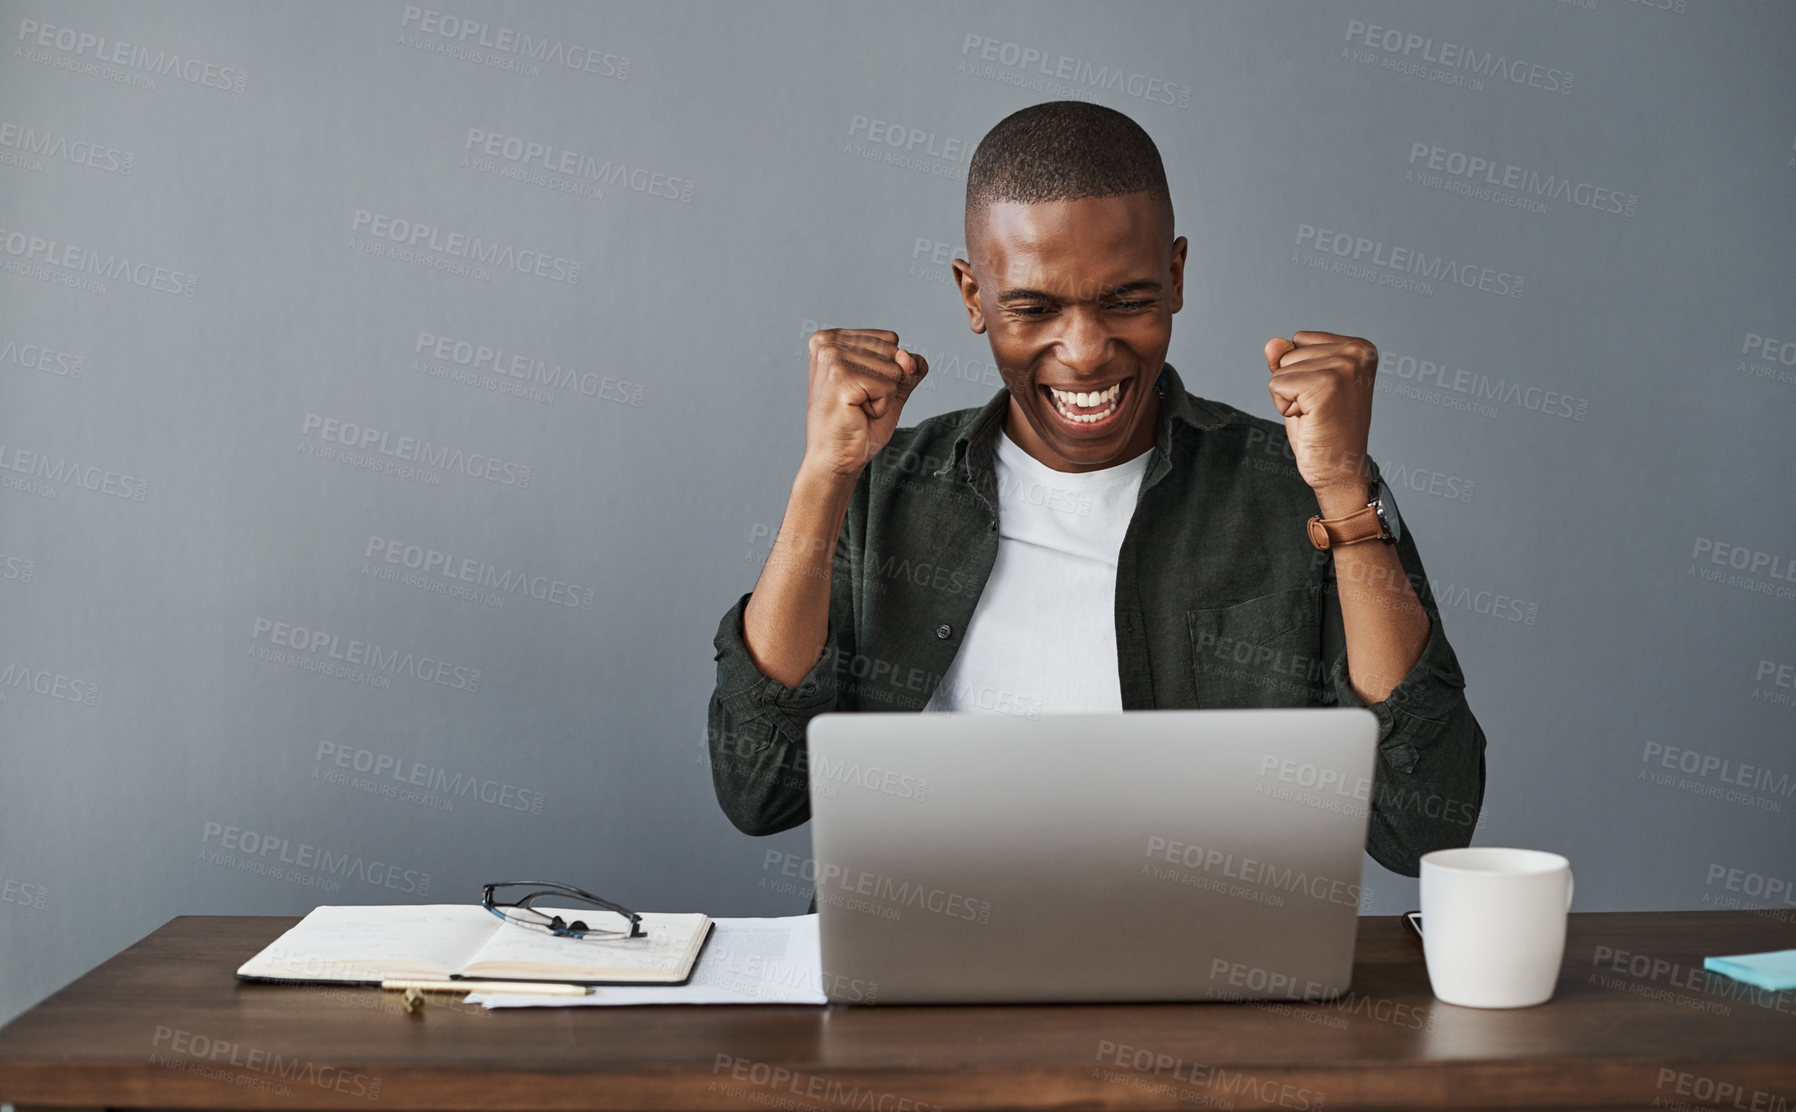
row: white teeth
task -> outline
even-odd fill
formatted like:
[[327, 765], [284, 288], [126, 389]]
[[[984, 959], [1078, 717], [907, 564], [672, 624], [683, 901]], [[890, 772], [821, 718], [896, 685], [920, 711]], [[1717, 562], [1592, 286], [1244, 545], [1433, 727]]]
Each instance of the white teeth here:
[[[1071, 421], [1079, 423], [1093, 423], [1107, 418], [1114, 410], [1114, 405], [1120, 394], [1121, 382], [1103, 391], [1087, 392], [1069, 392], [1050, 387], [1050, 392], [1061, 415]], [[1076, 414], [1069, 411], [1067, 405], [1076, 405], [1088, 408], [1092, 405], [1110, 403], [1103, 412], [1091, 414]]]
[[1051, 394], [1061, 402], [1089, 407], [1102, 402], [1113, 401], [1119, 396], [1121, 383], [1117, 383], [1103, 391], [1079, 392], [1065, 391], [1050, 387]]

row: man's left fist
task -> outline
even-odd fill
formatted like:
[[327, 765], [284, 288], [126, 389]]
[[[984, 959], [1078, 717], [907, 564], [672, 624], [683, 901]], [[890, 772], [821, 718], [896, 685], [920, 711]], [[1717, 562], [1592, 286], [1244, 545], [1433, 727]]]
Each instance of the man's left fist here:
[[1271, 376], [1269, 387], [1276, 407], [1284, 418], [1288, 438], [1302, 479], [1319, 493], [1349, 493], [1363, 502], [1371, 470], [1366, 457], [1378, 351], [1366, 339], [1317, 331], [1297, 331], [1290, 340], [1280, 337], [1267, 341], [1264, 351]]

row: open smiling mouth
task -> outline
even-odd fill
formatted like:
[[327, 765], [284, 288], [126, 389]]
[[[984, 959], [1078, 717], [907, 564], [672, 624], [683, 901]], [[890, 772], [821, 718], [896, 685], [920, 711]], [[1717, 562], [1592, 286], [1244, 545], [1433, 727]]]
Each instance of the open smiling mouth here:
[[1105, 388], [1093, 391], [1065, 391], [1043, 384], [1038, 388], [1047, 401], [1047, 408], [1057, 415], [1064, 427], [1084, 435], [1109, 431], [1117, 424], [1132, 380], [1124, 379]]

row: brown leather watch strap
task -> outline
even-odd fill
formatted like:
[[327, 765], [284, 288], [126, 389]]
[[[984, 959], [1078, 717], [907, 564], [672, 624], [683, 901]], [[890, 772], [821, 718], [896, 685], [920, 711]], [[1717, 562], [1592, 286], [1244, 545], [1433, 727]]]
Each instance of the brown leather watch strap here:
[[1325, 520], [1318, 515], [1308, 519], [1308, 534], [1313, 545], [1318, 551], [1382, 538], [1384, 531], [1376, 506], [1368, 505], [1358, 511], [1340, 518]]

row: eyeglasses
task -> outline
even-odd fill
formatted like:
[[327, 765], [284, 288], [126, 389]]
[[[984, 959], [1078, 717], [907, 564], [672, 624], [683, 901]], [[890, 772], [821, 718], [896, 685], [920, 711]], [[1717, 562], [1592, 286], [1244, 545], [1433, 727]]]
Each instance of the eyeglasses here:
[[[506, 922], [558, 936], [592, 940], [623, 940], [648, 938], [647, 932], [642, 929], [640, 915], [622, 906], [575, 887], [552, 882], [501, 882], [483, 885], [482, 906]], [[559, 905], [571, 902], [590, 905], [602, 913], [610, 913], [623, 917], [628, 924], [606, 928], [589, 926], [584, 919], [566, 920], [559, 914], [531, 906], [540, 899]]]

